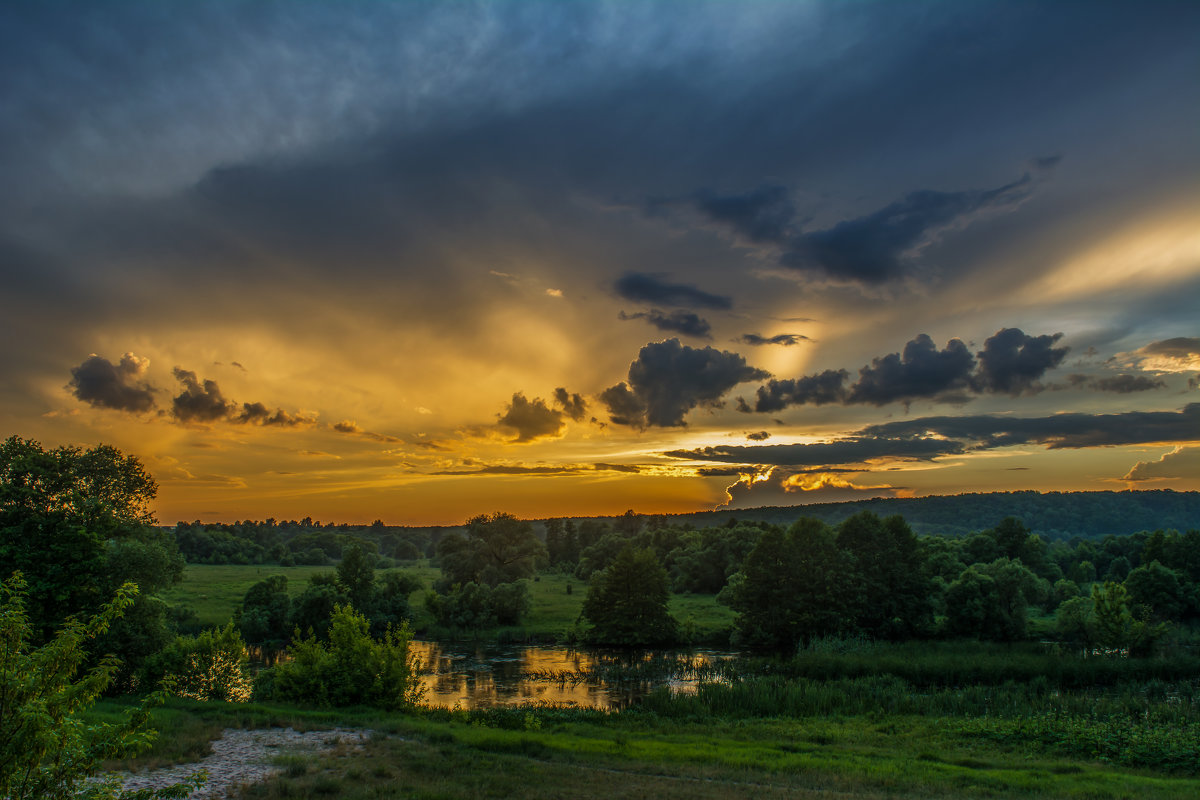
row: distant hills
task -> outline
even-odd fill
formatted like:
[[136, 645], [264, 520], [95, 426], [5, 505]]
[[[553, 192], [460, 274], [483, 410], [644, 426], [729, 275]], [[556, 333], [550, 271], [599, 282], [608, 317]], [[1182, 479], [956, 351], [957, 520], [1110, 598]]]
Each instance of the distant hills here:
[[[687, 524], [699, 528], [723, 525], [731, 519], [768, 522], [786, 525], [802, 517], [815, 517], [833, 524], [863, 510], [883, 516], [901, 514], [917, 534], [959, 536], [995, 526], [1005, 516], [1016, 516], [1045, 539], [1098, 538], [1108, 535], [1126, 535], [1142, 531], [1200, 529], [1200, 491], [1147, 490], [1139, 491], [1042, 492], [1030, 491], [979, 493], [913, 498], [884, 498], [834, 503], [714, 511], [669, 515], [651, 515], [673, 524]], [[602, 517], [601, 521], [613, 521], [613, 517]]]

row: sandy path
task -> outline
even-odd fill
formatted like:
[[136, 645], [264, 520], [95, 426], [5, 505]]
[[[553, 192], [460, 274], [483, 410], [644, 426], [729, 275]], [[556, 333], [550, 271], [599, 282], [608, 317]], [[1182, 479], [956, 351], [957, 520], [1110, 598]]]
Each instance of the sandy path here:
[[161, 788], [178, 782], [200, 769], [206, 769], [210, 776], [204, 786], [188, 795], [189, 800], [200, 800], [206, 798], [225, 798], [230, 789], [245, 784], [262, 781], [283, 770], [269, 762], [277, 756], [290, 753], [316, 753], [329, 751], [340, 744], [359, 746], [372, 735], [368, 730], [340, 729], [300, 732], [293, 729], [272, 728], [255, 730], [226, 729], [220, 738], [212, 742], [212, 754], [198, 762], [173, 766], [139, 773], [124, 773], [119, 776], [125, 789]]

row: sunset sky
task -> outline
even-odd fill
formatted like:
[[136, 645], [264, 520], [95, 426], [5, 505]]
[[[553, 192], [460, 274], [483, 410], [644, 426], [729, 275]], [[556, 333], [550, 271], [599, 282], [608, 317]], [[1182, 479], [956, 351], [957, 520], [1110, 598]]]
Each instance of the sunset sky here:
[[52, 445], [109, 443], [140, 458], [159, 483], [159, 521], [314, 517], [323, 521], [452, 524], [499, 509], [526, 517], [667, 512], [995, 490], [1200, 489], [1200, 3], [1192, 2], [577, 2], [6, 2], [0, 8], [0, 432]]

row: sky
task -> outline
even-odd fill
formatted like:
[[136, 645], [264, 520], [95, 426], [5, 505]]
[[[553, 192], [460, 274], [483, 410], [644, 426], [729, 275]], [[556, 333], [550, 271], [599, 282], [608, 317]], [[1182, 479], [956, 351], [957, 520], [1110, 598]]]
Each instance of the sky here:
[[1200, 489], [1200, 2], [767, 2], [65, 2], [0, 4], [0, 431], [53, 446], [111, 444], [139, 458], [159, 483], [159, 521], [311, 518], [329, 522], [452, 524], [495, 510], [530, 517], [657, 513], [982, 491]]

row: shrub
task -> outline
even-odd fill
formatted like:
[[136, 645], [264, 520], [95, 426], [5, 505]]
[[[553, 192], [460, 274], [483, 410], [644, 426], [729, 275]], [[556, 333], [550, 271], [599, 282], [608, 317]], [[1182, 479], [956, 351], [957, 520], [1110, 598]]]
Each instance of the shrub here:
[[[246, 646], [237, 630], [231, 622], [223, 628], [207, 630], [194, 637], [180, 636], [159, 655], [154, 665], [179, 696], [203, 701], [248, 702], [251, 695], [251, 681], [246, 672], [248, 657]], [[157, 677], [148, 673], [147, 678]]]
[[366, 618], [349, 606], [339, 605], [333, 611], [328, 646], [312, 635], [294, 643], [288, 650], [292, 660], [279, 663], [260, 686], [276, 699], [332, 706], [368, 705], [390, 710], [408, 708], [420, 701], [425, 691], [419, 680], [420, 663], [408, 647], [413, 635], [407, 625], [389, 628], [381, 640], [371, 639]]

